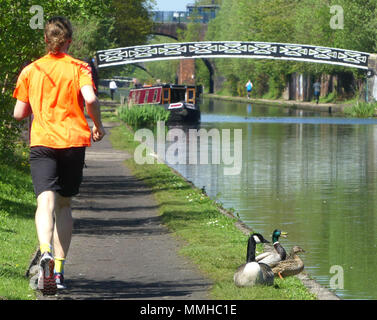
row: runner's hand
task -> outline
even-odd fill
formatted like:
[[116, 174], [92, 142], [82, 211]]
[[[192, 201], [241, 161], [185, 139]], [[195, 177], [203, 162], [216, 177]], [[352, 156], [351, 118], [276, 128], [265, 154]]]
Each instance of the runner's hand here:
[[96, 142], [100, 141], [104, 137], [106, 133], [103, 126], [101, 124], [101, 126], [97, 128], [96, 125], [93, 125], [92, 132], [92, 138], [94, 142]]

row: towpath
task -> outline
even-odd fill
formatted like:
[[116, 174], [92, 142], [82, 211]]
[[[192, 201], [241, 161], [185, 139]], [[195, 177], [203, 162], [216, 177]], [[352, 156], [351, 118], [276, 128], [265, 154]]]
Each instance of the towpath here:
[[[39, 299], [117, 299], [200, 300], [209, 298], [208, 291], [211, 284], [198, 270], [196, 266], [177, 253], [181, 244], [173, 237], [162, 223], [158, 213], [158, 207], [149, 189], [140, 181], [133, 176], [123, 163], [130, 155], [122, 151], [113, 150], [108, 134], [104, 139], [87, 149], [86, 160], [87, 168], [84, 169], [84, 178], [80, 193], [73, 203], [74, 231], [71, 246], [65, 268], [66, 283], [68, 288], [51, 297], [39, 297]], [[111, 124], [106, 124], [106, 129], [109, 133]]]

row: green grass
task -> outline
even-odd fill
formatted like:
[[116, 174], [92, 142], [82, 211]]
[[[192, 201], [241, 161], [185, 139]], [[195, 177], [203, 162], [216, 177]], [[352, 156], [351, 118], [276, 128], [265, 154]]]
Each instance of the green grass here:
[[119, 121], [119, 119], [115, 112], [107, 111], [101, 111], [101, 117], [102, 121], [106, 122], [115, 122]]
[[[284, 280], [276, 279], [274, 287], [257, 286], [250, 288], [237, 288], [233, 282], [233, 273], [239, 265], [245, 262], [246, 255], [247, 237], [235, 225], [236, 219], [221, 213], [217, 203], [203, 194], [201, 190], [195, 188], [164, 164], [142, 165], [136, 164], [132, 157], [126, 163], [136, 177], [141, 179], [152, 189], [164, 223], [183, 244], [181, 253], [190, 258], [213, 283], [210, 294], [212, 299], [224, 299], [229, 300], [238, 299], [269, 299], [273, 300], [292, 299], [315, 299], [315, 296], [308, 292], [307, 288], [295, 277], [291, 277]], [[132, 155], [138, 143], [133, 141], [133, 133], [123, 125], [111, 130], [110, 138], [115, 148], [126, 150]], [[262, 248], [258, 246], [257, 253], [262, 252]]]
[[[336, 93], [334, 92], [329, 93], [327, 96], [321, 97], [319, 99], [319, 103], [336, 103], [337, 97]], [[314, 99], [311, 101], [314, 103], [317, 101]]]
[[354, 105], [346, 107], [344, 110], [344, 113], [349, 116], [354, 117], [365, 118], [372, 117], [375, 115], [377, 107], [377, 103], [373, 103], [361, 102], [357, 101]]
[[37, 245], [37, 240], [34, 221], [34, 215], [36, 207], [35, 199], [27, 160], [28, 154], [28, 150], [22, 146], [17, 149], [16, 155], [8, 156], [6, 161], [4, 156], [0, 161], [0, 299], [35, 299], [35, 293], [29, 287], [29, 281], [24, 275], [29, 265], [33, 253]]
[[167, 121], [169, 116], [169, 111], [165, 110], [162, 106], [156, 105], [136, 105], [130, 108], [126, 107], [120, 108], [118, 114], [120, 119], [128, 124], [132, 127], [136, 129], [141, 128], [151, 128], [155, 127], [156, 123], [159, 121]]

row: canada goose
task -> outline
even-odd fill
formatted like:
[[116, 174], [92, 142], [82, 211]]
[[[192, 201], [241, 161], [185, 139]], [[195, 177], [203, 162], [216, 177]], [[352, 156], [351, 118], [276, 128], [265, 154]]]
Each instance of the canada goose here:
[[255, 261], [255, 248], [257, 243], [269, 243], [262, 235], [257, 233], [252, 233], [248, 239], [246, 263], [240, 266], [237, 270], [234, 275], [234, 281], [235, 285], [239, 287], [248, 286], [253, 286], [256, 284], [273, 285], [274, 281], [274, 276], [272, 271], [270, 267], [263, 263], [259, 263]]
[[284, 276], [285, 277], [286, 277], [298, 274], [304, 269], [304, 264], [300, 257], [296, 254], [300, 252], [305, 252], [302, 248], [298, 246], [294, 246], [291, 250], [291, 252], [289, 256], [286, 260], [279, 262], [276, 266], [272, 268], [274, 275], [278, 275], [282, 280]]
[[255, 258], [256, 261], [260, 263], [264, 263], [271, 267], [271, 268], [275, 266], [281, 261], [285, 260], [286, 258], [286, 251], [278, 241], [280, 236], [286, 236], [287, 233], [282, 231], [278, 229], [275, 229], [272, 235], [272, 240], [274, 248], [271, 251], [265, 252], [259, 255]]

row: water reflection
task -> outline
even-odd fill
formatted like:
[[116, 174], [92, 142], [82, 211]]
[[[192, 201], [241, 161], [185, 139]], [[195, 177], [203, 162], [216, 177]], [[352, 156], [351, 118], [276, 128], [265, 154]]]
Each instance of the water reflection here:
[[[225, 176], [222, 165], [173, 165], [173, 167], [199, 187], [205, 186], [207, 193], [212, 197], [217, 197], [227, 208], [235, 208], [244, 222], [259, 232], [269, 236], [276, 227], [289, 232], [289, 237], [281, 241], [288, 251], [294, 245], [299, 245], [307, 251], [303, 256], [307, 271], [318, 281], [329, 288], [331, 276], [330, 269], [333, 265], [340, 265], [344, 271], [344, 289], [336, 291], [338, 295], [350, 299], [377, 299], [377, 276], [375, 272], [377, 242], [375, 232], [377, 225], [377, 162], [376, 154], [377, 120], [352, 120], [330, 116], [326, 114], [302, 113], [302, 117], [295, 111], [274, 107], [228, 103], [217, 101], [202, 105], [202, 119], [201, 128], [209, 129], [242, 129], [242, 172], [238, 175]], [[264, 119], [267, 121], [256, 121], [252, 119]]]

